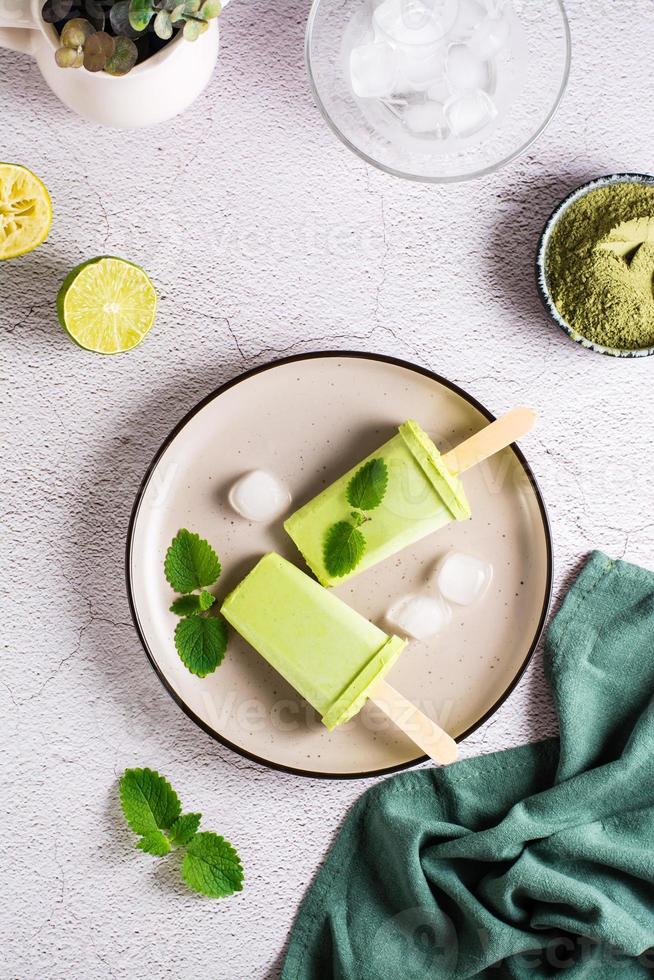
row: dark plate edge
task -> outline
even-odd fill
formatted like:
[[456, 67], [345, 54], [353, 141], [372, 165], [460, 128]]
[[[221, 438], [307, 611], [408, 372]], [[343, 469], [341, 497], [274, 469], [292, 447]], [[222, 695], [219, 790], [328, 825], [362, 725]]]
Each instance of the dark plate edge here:
[[[382, 362], [418, 373], [445, 386], [463, 398], [491, 422], [496, 417], [473, 397], [455, 384], [428, 369], [393, 356], [358, 351], [332, 350], [296, 354], [274, 360], [252, 368], [219, 386], [198, 402], [174, 427], [157, 450], [141, 481], [130, 515], [126, 536], [125, 569], [127, 597], [131, 616], [138, 638], [155, 673], [170, 696], [188, 717], [211, 738], [240, 755], [264, 767], [286, 773], [320, 779], [363, 779], [388, 775], [410, 769], [428, 760], [428, 756], [424, 755], [393, 767], [358, 773], [325, 773], [285, 766], [259, 756], [235, 744], [212, 729], [194, 713], [172, 687], [158, 665], [149, 648], [139, 622], [132, 591], [131, 560], [134, 529], [144, 494], [154, 470], [169, 445], [190, 420], [210, 402], [232, 387], [258, 374], [284, 364], [319, 358], [357, 358]], [[456, 738], [460, 743], [484, 724], [505, 702], [521, 680], [536, 650], [544, 629], [552, 598], [553, 578], [553, 554], [551, 526], [540, 488], [526, 459], [517, 445], [513, 444], [512, 449], [523, 468], [535, 493], [545, 533], [547, 557], [546, 589], [542, 610], [533, 640], [522, 664], [512, 681], [498, 699], [476, 723]]]

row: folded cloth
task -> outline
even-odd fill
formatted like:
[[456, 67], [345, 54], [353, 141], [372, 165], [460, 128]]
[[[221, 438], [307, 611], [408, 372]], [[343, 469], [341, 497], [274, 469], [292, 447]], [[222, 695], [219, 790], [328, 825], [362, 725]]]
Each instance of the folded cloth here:
[[654, 976], [654, 843], [654, 574], [594, 552], [549, 628], [544, 657], [559, 716], [560, 737], [464, 761], [444, 769], [424, 769], [389, 778], [366, 793], [355, 805], [299, 912], [282, 972], [282, 980], [424, 980], [428, 978], [536, 978], [565, 975], [565, 980], [606, 980]]

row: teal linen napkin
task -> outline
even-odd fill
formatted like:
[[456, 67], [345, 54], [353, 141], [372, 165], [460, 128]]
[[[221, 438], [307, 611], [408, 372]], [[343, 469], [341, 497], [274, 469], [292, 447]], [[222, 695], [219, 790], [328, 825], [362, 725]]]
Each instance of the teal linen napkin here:
[[558, 710], [561, 737], [456, 763], [449, 768], [419, 770], [388, 779], [367, 792], [355, 805], [298, 914], [281, 976], [282, 980], [424, 980], [428, 978], [536, 978], [565, 975], [566, 980], [611, 980], [654, 975], [654, 720], [654, 574], [594, 552], [550, 626], [545, 649], [546, 668]]

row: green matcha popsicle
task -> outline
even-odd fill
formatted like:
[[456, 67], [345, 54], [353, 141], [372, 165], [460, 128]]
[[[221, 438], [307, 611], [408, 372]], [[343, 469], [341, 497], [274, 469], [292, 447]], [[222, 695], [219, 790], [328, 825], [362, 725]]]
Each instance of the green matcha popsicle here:
[[221, 611], [226, 620], [319, 712], [326, 727], [330, 730], [353, 717], [362, 707], [371, 691], [393, 666], [407, 641], [395, 636], [389, 636], [295, 566], [278, 555], [271, 552], [265, 556], [225, 600]]
[[[471, 512], [461, 481], [451, 473], [434, 443], [415, 421], [409, 420], [400, 426], [395, 436], [287, 519], [284, 526], [315, 575], [324, 586], [334, 586], [387, 558], [454, 520], [467, 520]], [[348, 503], [347, 488], [354, 475], [369, 461], [384, 460], [388, 473], [388, 483], [381, 503], [370, 512], [369, 518], [361, 528], [365, 543], [365, 550], [355, 569], [343, 575], [331, 574], [325, 563], [324, 547], [327, 533], [336, 523], [351, 520], [352, 506]]]

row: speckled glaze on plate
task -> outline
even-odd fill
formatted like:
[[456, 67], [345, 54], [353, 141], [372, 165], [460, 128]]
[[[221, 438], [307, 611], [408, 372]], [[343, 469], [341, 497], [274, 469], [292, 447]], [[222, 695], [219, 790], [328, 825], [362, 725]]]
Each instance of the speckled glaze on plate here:
[[[385, 441], [405, 418], [417, 418], [444, 451], [486, 424], [493, 415], [460, 389], [425, 369], [391, 358], [357, 353], [329, 352], [288, 358], [246, 373], [212, 393], [176, 426], [152, 462], [135, 502], [127, 540], [127, 587], [135, 625], [154, 669], [175, 701], [206, 732], [245, 756], [272, 767], [311, 776], [348, 778], [388, 773], [423, 761], [418, 749], [369, 703], [349, 724], [329, 733], [313, 711], [251, 647], [232, 632], [225, 661], [213, 675], [202, 680], [190, 674], [180, 662], [172, 640], [176, 618], [169, 611], [172, 594], [162, 572], [165, 550], [182, 525], [209, 539], [219, 552], [224, 570], [216, 592], [221, 600], [267, 551], [275, 550], [302, 567], [302, 560], [279, 522], [271, 526], [249, 523], [231, 511], [226, 497], [233, 481], [249, 469], [266, 468], [288, 483], [296, 507]], [[450, 550], [460, 550], [493, 561], [494, 581], [483, 599], [473, 607], [457, 607], [446, 631], [426, 642], [411, 641], [387, 680], [442, 723], [458, 740], [465, 737], [495, 711], [518, 681], [538, 642], [550, 602], [552, 565], [550, 532], [542, 498], [521, 452], [511, 448], [466, 474], [464, 481], [473, 512], [471, 521], [455, 523], [336, 589], [338, 595], [383, 628], [385, 612], [398, 597], [427, 587], [439, 562]]]
[[547, 273], [547, 251], [552, 234], [563, 213], [578, 200], [593, 191], [613, 184], [628, 183], [637, 183], [654, 187], [654, 176], [634, 173], [622, 173], [600, 177], [582, 185], [568, 195], [557, 207], [547, 221], [539, 241], [536, 258], [536, 277], [539, 294], [547, 312], [556, 324], [573, 340], [585, 348], [601, 354], [623, 358], [633, 358], [654, 355], [654, 347], [631, 349], [610, 348], [591, 341], [580, 334], [561, 316], [552, 298]]

